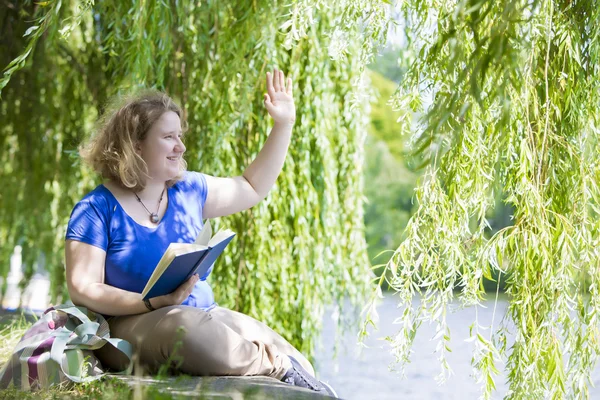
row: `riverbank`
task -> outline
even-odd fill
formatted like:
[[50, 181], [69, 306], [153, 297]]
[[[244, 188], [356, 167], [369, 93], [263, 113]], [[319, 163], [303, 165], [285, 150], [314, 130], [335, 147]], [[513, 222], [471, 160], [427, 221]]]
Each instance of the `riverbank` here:
[[[357, 332], [346, 332], [342, 339], [342, 346], [346, 349], [339, 352], [337, 360], [333, 360], [333, 351], [335, 326], [331, 316], [324, 318], [323, 333], [321, 341], [322, 349], [317, 351], [317, 367], [322, 379], [329, 381], [333, 386], [339, 389], [337, 394], [348, 400], [395, 400], [399, 399], [432, 400], [474, 400], [480, 397], [481, 389], [472, 376], [471, 359], [473, 355], [473, 343], [464, 341], [469, 338], [469, 328], [477, 316], [481, 326], [489, 326], [494, 318], [494, 324], [496, 328], [504, 317], [508, 306], [507, 295], [500, 294], [496, 306], [494, 301], [495, 295], [491, 294], [481, 307], [473, 308], [459, 309], [457, 303], [450, 307], [451, 311], [447, 316], [447, 321], [451, 334], [450, 347], [452, 352], [446, 353], [447, 362], [454, 372], [444, 385], [438, 385], [434, 378], [442, 371], [435, 349], [437, 342], [431, 340], [435, 334], [435, 325], [423, 324], [418, 330], [412, 349], [411, 363], [406, 367], [404, 379], [388, 368], [394, 362], [394, 357], [390, 352], [390, 344], [381, 338], [396, 335], [400, 325], [394, 325], [392, 321], [401, 316], [401, 310], [396, 308], [396, 301], [392, 293], [384, 293], [385, 298], [378, 307], [379, 321], [378, 331], [373, 331], [365, 343], [369, 348], [360, 348], [357, 344]], [[503, 399], [509, 389], [504, 371], [505, 360], [495, 364], [500, 373], [495, 379], [497, 390], [492, 394], [492, 399]], [[600, 368], [596, 367], [591, 377], [597, 388], [589, 387], [591, 399], [600, 398]], [[488, 338], [489, 329], [481, 333]], [[508, 349], [512, 341], [509, 337]], [[417, 305], [418, 299], [412, 304]]]

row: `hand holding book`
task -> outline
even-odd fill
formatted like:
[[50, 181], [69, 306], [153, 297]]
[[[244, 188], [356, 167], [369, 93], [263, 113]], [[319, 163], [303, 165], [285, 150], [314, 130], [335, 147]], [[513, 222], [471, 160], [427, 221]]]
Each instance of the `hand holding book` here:
[[[210, 272], [215, 261], [236, 234], [229, 230], [221, 230], [212, 237], [212, 230], [208, 219], [194, 243], [171, 243], [159, 262], [142, 293], [142, 299], [149, 299], [178, 293], [177, 299], [188, 293], [182, 301], [186, 299], [198, 279], [193, 277], [197, 274], [199, 278], [205, 279]], [[156, 299], [162, 303], [165, 299]]]
[[169, 294], [152, 298], [148, 300], [150, 300], [150, 304], [156, 309], [164, 307], [176, 305], [180, 305], [188, 298], [199, 279], [199, 277], [196, 273], [181, 285], [173, 292]]

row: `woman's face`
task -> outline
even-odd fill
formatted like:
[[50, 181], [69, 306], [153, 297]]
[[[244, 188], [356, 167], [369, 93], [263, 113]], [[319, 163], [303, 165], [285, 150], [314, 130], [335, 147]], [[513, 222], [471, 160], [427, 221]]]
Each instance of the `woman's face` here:
[[182, 134], [180, 118], [174, 111], [167, 111], [152, 125], [144, 141], [141, 142], [138, 147], [138, 154], [143, 158], [147, 165], [150, 177], [157, 180], [166, 181], [175, 178], [178, 174], [180, 170], [180, 160], [186, 149], [185, 145], [181, 141]]

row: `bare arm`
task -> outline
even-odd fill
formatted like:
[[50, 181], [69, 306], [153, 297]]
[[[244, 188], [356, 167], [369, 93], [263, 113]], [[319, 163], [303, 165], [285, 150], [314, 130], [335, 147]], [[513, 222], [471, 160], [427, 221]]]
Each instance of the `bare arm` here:
[[[66, 277], [68, 289], [71, 299], [75, 305], [84, 306], [96, 312], [108, 315], [122, 315], [139, 314], [149, 311], [143, 303], [141, 294], [120, 289], [104, 283], [104, 272], [106, 252], [99, 248], [82, 242], [67, 240], [65, 245]], [[155, 308], [182, 303], [189, 296], [194, 285], [197, 281], [197, 275], [187, 281], [171, 295], [157, 297], [150, 299], [151, 305]]]
[[278, 177], [283, 165], [290, 141], [292, 126], [279, 126], [275, 125], [272, 130], [265, 144], [253, 162], [247, 167], [242, 176], [230, 178], [222, 178], [206, 175], [208, 188], [208, 196], [203, 212], [204, 218], [213, 218], [232, 214], [252, 207], [265, 198]]
[[208, 194], [203, 213], [205, 218], [213, 218], [232, 214], [252, 207], [265, 198], [275, 182], [282, 169], [290, 143], [292, 128], [295, 121], [295, 108], [292, 90], [292, 79], [288, 78], [287, 85], [282, 71], [275, 70], [273, 74], [267, 73], [267, 93], [265, 97], [265, 106], [274, 121], [274, 125], [263, 147], [253, 162], [247, 167], [242, 176], [230, 178], [223, 178], [207, 176]]

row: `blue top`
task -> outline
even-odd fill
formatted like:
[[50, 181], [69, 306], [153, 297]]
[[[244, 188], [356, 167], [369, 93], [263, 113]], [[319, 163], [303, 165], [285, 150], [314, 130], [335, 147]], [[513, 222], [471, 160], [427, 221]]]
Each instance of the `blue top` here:
[[[171, 242], [193, 243], [203, 226], [202, 212], [208, 193], [206, 179], [202, 173], [186, 171], [182, 180], [167, 189], [168, 206], [162, 219], [157, 227], [151, 228], [140, 225], [127, 214], [114, 196], [104, 185], [100, 185], [84, 197], [73, 209], [67, 229], [66, 238], [86, 243], [100, 248], [106, 251], [105, 271], [105, 284], [133, 292], [141, 293], [157, 264]], [[206, 279], [212, 270], [212, 266], [205, 275], [198, 281], [190, 295], [182, 304], [208, 310], [216, 305], [212, 290]]]

